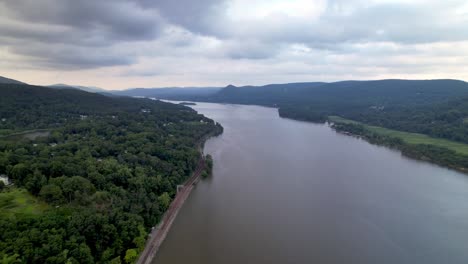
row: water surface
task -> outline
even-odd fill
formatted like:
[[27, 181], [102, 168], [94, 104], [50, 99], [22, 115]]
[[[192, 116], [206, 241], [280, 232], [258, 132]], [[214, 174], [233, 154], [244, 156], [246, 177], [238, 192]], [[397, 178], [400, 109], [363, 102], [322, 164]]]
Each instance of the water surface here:
[[207, 142], [205, 151], [214, 157], [214, 174], [212, 178], [199, 183], [180, 212], [155, 261], [160, 264], [217, 264], [350, 263], [370, 264], [403, 263], [439, 263], [468, 264], [468, 176], [429, 164], [402, 157], [399, 152], [373, 145], [356, 138], [336, 133], [327, 126], [279, 118], [276, 109], [262, 107], [198, 103], [192, 108], [224, 125], [224, 134]]

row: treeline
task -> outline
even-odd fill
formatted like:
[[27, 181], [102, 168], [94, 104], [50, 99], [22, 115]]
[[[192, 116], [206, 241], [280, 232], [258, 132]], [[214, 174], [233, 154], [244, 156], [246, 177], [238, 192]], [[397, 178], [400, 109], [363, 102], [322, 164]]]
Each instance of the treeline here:
[[149, 229], [157, 223], [175, 195], [176, 186], [188, 178], [195, 168], [201, 155], [198, 150], [198, 145], [207, 135], [221, 133], [222, 127], [187, 107], [143, 99], [113, 98], [72, 90], [55, 90], [39, 87], [9, 85], [0, 87], [1, 117], [7, 120], [2, 123], [2, 128], [11, 131], [40, 128], [51, 128], [51, 135], [45, 138], [14, 140], [0, 137], [0, 174], [5, 174], [14, 182], [15, 188], [23, 188], [51, 206], [41, 214], [19, 214], [1, 215], [0, 224], [0, 259], [13, 263], [132, 263], [144, 246]]
[[379, 80], [375, 81], [346, 81], [330, 83], [298, 83], [237, 87], [231, 85], [212, 95], [196, 96], [183, 99], [214, 102], [248, 104], [253, 104], [278, 107], [280, 116], [299, 120], [317, 122], [326, 122], [329, 116], [340, 116], [365, 123], [403, 131], [414, 132], [461, 142], [468, 143], [468, 83], [455, 80]]
[[[418, 133], [468, 144], [468, 83], [455, 80], [379, 80], [375, 81], [345, 81], [329, 83], [299, 83], [237, 87], [231, 85], [212, 95], [184, 98], [184, 100], [194, 100], [225, 103], [252, 104], [277, 107], [281, 117], [290, 118], [298, 120], [323, 123], [328, 121], [329, 116], [337, 116], [367, 124], [402, 131]], [[428, 160], [445, 166], [461, 168], [467, 167], [463, 158], [447, 149], [429, 145], [421, 146], [409, 146], [399, 143], [397, 145], [406, 155]], [[397, 139], [381, 138], [377, 135], [366, 134], [367, 139], [378, 142], [382, 139], [387, 145]]]
[[409, 144], [398, 138], [375, 133], [367, 129], [362, 125], [358, 124], [342, 123], [334, 123], [332, 126], [336, 131], [349, 133], [363, 138], [371, 143], [397, 149], [401, 151], [404, 156], [420, 160], [427, 161], [464, 172], [468, 172], [468, 156], [456, 152], [445, 148], [427, 144]]

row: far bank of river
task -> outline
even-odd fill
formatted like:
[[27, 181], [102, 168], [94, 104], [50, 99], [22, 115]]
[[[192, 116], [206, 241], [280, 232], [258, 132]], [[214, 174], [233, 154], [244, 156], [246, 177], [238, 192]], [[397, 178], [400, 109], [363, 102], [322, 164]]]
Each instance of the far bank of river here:
[[213, 155], [214, 163], [213, 177], [198, 184], [179, 213], [154, 263], [164, 264], [273, 263], [429, 263], [468, 263], [468, 176], [427, 163], [406, 158], [396, 151], [370, 144], [363, 140], [337, 133], [328, 126], [280, 118], [276, 109], [254, 106], [229, 105], [198, 103], [192, 108], [222, 124], [225, 132], [218, 137], [207, 140], [204, 153]]

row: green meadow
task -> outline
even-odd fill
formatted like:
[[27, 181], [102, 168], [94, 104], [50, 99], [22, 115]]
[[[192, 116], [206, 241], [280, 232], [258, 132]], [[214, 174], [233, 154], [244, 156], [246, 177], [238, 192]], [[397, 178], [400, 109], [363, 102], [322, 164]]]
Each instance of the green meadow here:
[[360, 124], [370, 131], [382, 135], [399, 138], [405, 142], [409, 144], [425, 144], [434, 145], [440, 147], [444, 147], [448, 149], [452, 150], [461, 154], [468, 155], [468, 144], [461, 143], [439, 138], [434, 138], [423, 134], [406, 132], [384, 128], [382, 127], [367, 125], [353, 120], [345, 119], [341, 117], [337, 116], [329, 116], [328, 119], [332, 122], [341, 123], [356, 124]]
[[41, 202], [36, 198], [30, 194], [25, 189], [13, 188], [9, 188], [0, 193], [0, 216], [10, 216], [18, 214], [34, 215], [38, 215], [42, 213], [47, 207], [46, 203]]

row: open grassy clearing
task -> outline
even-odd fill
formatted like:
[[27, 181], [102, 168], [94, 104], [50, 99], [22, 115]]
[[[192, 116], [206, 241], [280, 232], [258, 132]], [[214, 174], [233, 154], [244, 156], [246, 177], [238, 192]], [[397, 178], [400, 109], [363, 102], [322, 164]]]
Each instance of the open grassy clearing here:
[[36, 198], [26, 191], [28, 190], [11, 187], [0, 193], [0, 216], [9, 216], [17, 214], [22, 214], [37, 215], [42, 213], [47, 207], [46, 203], [41, 202]]
[[457, 152], [461, 154], [468, 155], [468, 144], [461, 143], [439, 138], [434, 138], [423, 134], [406, 132], [384, 128], [382, 127], [367, 125], [353, 120], [345, 119], [341, 117], [335, 116], [330, 116], [329, 119], [332, 122], [340, 123], [357, 124], [361, 124], [367, 129], [375, 133], [392, 137], [400, 138], [405, 142], [411, 144], [425, 144], [434, 145], [440, 147], [444, 147]]

